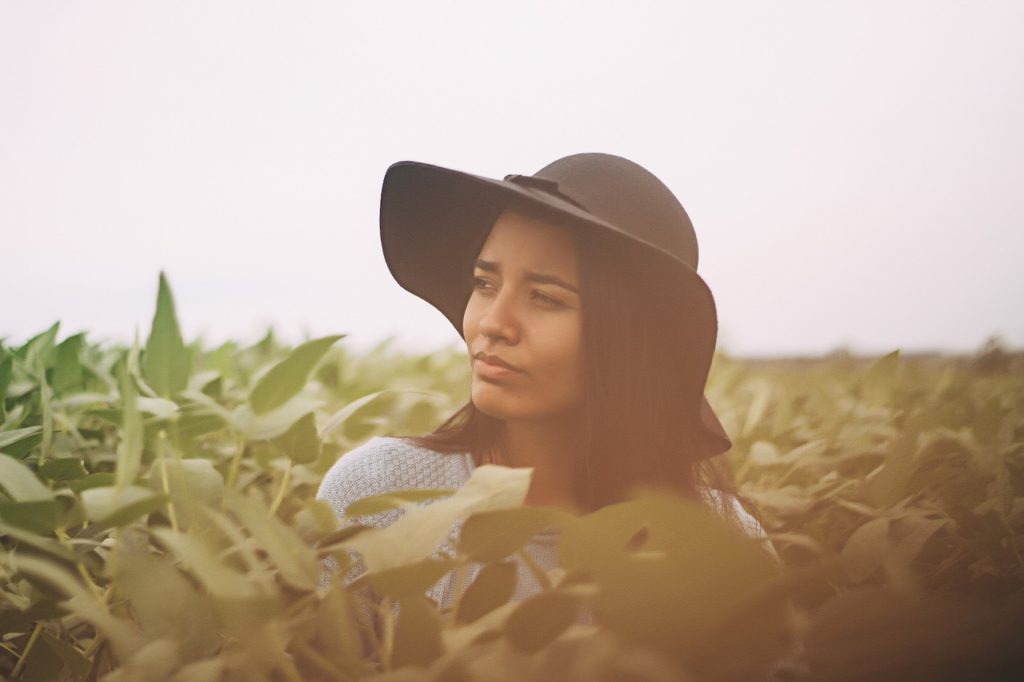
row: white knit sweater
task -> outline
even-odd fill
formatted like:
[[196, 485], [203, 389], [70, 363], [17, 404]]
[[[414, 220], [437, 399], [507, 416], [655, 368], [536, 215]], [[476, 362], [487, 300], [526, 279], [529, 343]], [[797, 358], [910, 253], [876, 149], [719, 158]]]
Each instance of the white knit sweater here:
[[[475, 465], [470, 453], [458, 454], [440, 453], [414, 444], [400, 438], [378, 436], [346, 453], [330, 468], [320, 485], [316, 497], [330, 503], [338, 519], [348, 526], [353, 520], [343, 521], [344, 511], [351, 502], [363, 497], [408, 488], [459, 488], [468, 478]], [[525, 548], [541, 567], [548, 571], [557, 568], [557, 530], [537, 534]], [[540, 588], [533, 574], [518, 555], [513, 555], [517, 563], [519, 583], [511, 600], [518, 601], [539, 592]], [[455, 596], [452, 583], [453, 573], [449, 573], [426, 593], [443, 609], [452, 608]], [[763, 527], [731, 496], [730, 501], [750, 536], [760, 538], [771, 553], [775, 554]], [[399, 509], [359, 518], [359, 523], [381, 527], [391, 524], [405, 512]], [[325, 587], [338, 571], [338, 564], [331, 558], [327, 558], [320, 584]], [[355, 563], [346, 578], [346, 584], [354, 579], [365, 570], [353, 552]], [[722, 509], [723, 499], [719, 491], [708, 491], [708, 500]], [[476, 564], [470, 570], [464, 586], [472, 581], [481, 566]], [[456, 522], [450, 538], [455, 537], [462, 522]], [[451, 540], [441, 546], [451, 548]], [[418, 504], [432, 504], [432, 499]]]

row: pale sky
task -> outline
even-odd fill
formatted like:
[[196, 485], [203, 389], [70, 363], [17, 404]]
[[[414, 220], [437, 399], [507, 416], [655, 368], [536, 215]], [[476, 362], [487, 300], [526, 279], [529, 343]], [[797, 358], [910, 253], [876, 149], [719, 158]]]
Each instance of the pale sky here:
[[0, 0], [0, 337], [17, 344], [61, 319], [61, 337], [87, 330], [90, 339], [128, 340], [149, 331], [160, 268], [168, 272], [186, 339], [255, 341], [269, 323], [287, 341], [344, 332], [351, 347], [366, 347], [396, 333], [398, 347], [427, 351], [462, 342], [445, 317], [393, 281], [381, 254], [378, 218], [381, 181], [389, 164], [407, 158], [492, 177], [533, 173], [560, 156], [591, 150], [619, 154], [647, 167], [673, 190], [693, 219], [700, 247], [699, 271], [715, 294], [720, 322], [719, 349], [738, 355], [818, 354], [843, 346], [860, 353], [927, 350], [973, 351], [995, 333], [1013, 347], [1024, 347], [1024, 3], [975, 1], [631, 2], [193, 2]]

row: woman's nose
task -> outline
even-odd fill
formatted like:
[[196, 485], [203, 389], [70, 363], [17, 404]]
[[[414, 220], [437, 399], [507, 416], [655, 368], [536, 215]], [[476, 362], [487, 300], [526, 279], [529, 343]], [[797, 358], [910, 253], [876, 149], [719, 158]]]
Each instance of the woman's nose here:
[[493, 339], [500, 337], [511, 343], [517, 342], [519, 335], [519, 324], [514, 306], [515, 306], [511, 290], [503, 290], [490, 300], [480, 320], [480, 332]]

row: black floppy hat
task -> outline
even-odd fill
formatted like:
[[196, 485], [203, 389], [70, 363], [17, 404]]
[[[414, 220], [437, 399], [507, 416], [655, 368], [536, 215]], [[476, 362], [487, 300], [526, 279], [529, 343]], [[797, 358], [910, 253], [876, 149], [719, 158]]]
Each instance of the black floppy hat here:
[[415, 161], [401, 161], [389, 166], [383, 181], [380, 211], [380, 234], [384, 256], [391, 274], [402, 287], [440, 310], [463, 338], [462, 318], [472, 290], [472, 264], [503, 208], [526, 203], [609, 238], [623, 240], [621, 245], [639, 249], [671, 275], [673, 287], [666, 296], [666, 304], [683, 306], [698, 335], [687, 359], [694, 364], [681, 388], [699, 411], [698, 460], [725, 452], [733, 445], [703, 393], [717, 338], [717, 312], [711, 289], [697, 272], [698, 250], [694, 227], [678, 199], [656, 176], [637, 164], [619, 156], [602, 153], [580, 153], [557, 159], [531, 176], [512, 174], [499, 180]]

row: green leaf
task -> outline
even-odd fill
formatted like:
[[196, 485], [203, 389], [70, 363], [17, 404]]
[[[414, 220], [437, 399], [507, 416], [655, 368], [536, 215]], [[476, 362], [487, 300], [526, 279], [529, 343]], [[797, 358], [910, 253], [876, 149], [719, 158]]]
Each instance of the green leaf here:
[[39, 469], [40, 474], [47, 479], [60, 481], [80, 479], [88, 475], [88, 471], [84, 467], [81, 459], [74, 457], [60, 458], [48, 459]]
[[851, 534], [842, 551], [842, 555], [845, 562], [847, 572], [853, 582], [861, 582], [872, 574], [876, 569], [880, 567], [892, 548], [889, 539], [890, 519], [886, 517], [881, 517], [869, 521], [858, 528]]
[[360, 524], [352, 524], [341, 527], [325, 536], [316, 543], [316, 547], [324, 552], [336, 549], [336, 545], [341, 545], [353, 537], [365, 531], [376, 527]]
[[321, 432], [321, 438], [325, 439], [340, 427], [347, 438], [353, 434], [347, 432], [348, 422], [359, 411], [378, 400], [385, 404], [386, 409], [390, 409], [393, 401], [397, 397], [398, 389], [383, 389], [360, 397], [351, 401], [331, 416]]
[[[646, 491], [634, 500], [604, 507], [567, 527], [559, 544], [560, 566], [571, 571], [573, 563], [595, 579], [599, 588], [593, 605], [602, 622], [623, 639], [642, 643], [688, 664], [699, 662], [701, 648], [707, 646], [706, 636], [737, 610], [750, 594], [759, 591], [779, 574], [780, 566], [762, 546], [707, 505], [665, 493]], [[734, 630], [755, 623], [761, 629], [782, 621], [783, 600], [775, 595], [744, 619], [734, 622]], [[633, 549], [631, 534], [645, 528], [647, 537], [641, 550]], [[734, 650], [742, 650], [746, 640], [731, 641]]]
[[506, 603], [514, 594], [518, 579], [517, 565], [513, 560], [485, 565], [461, 597], [455, 609], [455, 622], [460, 623], [470, 623]]
[[273, 443], [288, 457], [296, 464], [307, 464], [317, 461], [322, 451], [322, 443], [316, 428], [315, 416], [314, 412], [309, 412], [292, 425], [285, 433], [273, 439]]
[[895, 394], [895, 389], [899, 379], [900, 361], [900, 350], [898, 349], [876, 359], [865, 372], [862, 383], [862, 396], [866, 405], [872, 407], [888, 406], [892, 401]]
[[296, 396], [289, 401], [269, 412], [257, 415], [253, 413], [251, 406], [246, 403], [239, 405], [230, 416], [232, 424], [250, 440], [268, 440], [283, 434], [305, 415], [317, 409], [322, 405], [322, 401], [301, 396]]
[[35, 473], [27, 466], [14, 458], [0, 453], [0, 487], [15, 501], [20, 502], [54, 500], [53, 492], [36, 477]]
[[56, 659], [66, 665], [73, 675], [80, 679], [86, 678], [91, 667], [91, 661], [76, 648], [67, 642], [52, 635], [44, 629], [41, 633], [42, 639], [56, 656]]
[[143, 637], [137, 633], [134, 625], [111, 614], [96, 598], [73, 574], [48, 559], [21, 554], [9, 557], [12, 570], [33, 579], [55, 587], [69, 598], [63, 604], [80, 618], [91, 623], [111, 641], [117, 656], [120, 660], [127, 660], [135, 650], [141, 647], [144, 641]]
[[0, 450], [8, 450], [10, 446], [17, 444], [21, 441], [37, 434], [41, 434], [42, 427], [37, 425], [4, 432], [0, 432]]
[[74, 492], [79, 493], [85, 490], [92, 488], [110, 486], [114, 486], [116, 482], [116, 475], [110, 472], [100, 472], [87, 475], [81, 479], [71, 481], [68, 485]]
[[124, 526], [139, 517], [161, 508], [166, 503], [168, 496], [142, 487], [132, 486], [121, 488], [116, 486], [90, 488], [83, 491], [80, 496], [86, 516], [90, 521], [106, 526]]
[[544, 648], [573, 624], [581, 607], [581, 599], [575, 595], [552, 590], [537, 595], [523, 601], [509, 616], [505, 624], [505, 633], [511, 643], [520, 650], [532, 653]]
[[158, 395], [168, 398], [187, 387], [190, 374], [190, 357], [184, 345], [177, 318], [172, 294], [165, 273], [160, 271], [157, 303], [150, 334], [147, 340], [142, 365], [143, 377]]
[[173, 565], [174, 559], [170, 556], [157, 557], [149, 553], [148, 548], [122, 549], [111, 568], [119, 594], [128, 599], [131, 604], [133, 615], [138, 619], [142, 630], [150, 638], [169, 637], [181, 643], [184, 659], [198, 659], [211, 655], [219, 646], [216, 614], [209, 599], [180, 571]]
[[55, 393], [61, 393], [73, 389], [82, 387], [83, 375], [79, 357], [85, 340], [85, 333], [80, 333], [67, 338], [56, 347], [56, 361], [51, 381], [51, 385]]
[[368, 582], [379, 594], [387, 594], [400, 597], [410, 593], [421, 594], [437, 583], [443, 576], [458, 565], [457, 560], [428, 558], [407, 565], [399, 566], [372, 573], [365, 573], [350, 584], [351, 589], [358, 589]]
[[0, 502], [0, 519], [9, 524], [42, 535], [46, 535], [52, 532], [60, 523], [61, 504], [57, 499], [39, 500], [17, 502]]
[[[202, 538], [185, 534], [166, 527], [156, 527], [149, 530], [159, 542], [181, 560], [187, 570], [213, 595], [218, 598], [243, 602], [259, 602], [265, 599], [274, 601], [274, 594], [268, 591], [264, 583], [252, 579], [247, 573], [237, 570], [221, 560], [213, 550]], [[267, 608], [266, 617], [272, 617], [272, 613]]]
[[14, 352], [22, 361], [34, 377], [37, 366], [47, 369], [53, 367], [55, 360], [55, 341], [60, 325], [59, 320], [45, 331], [31, 338], [20, 348]]
[[451, 497], [420, 508], [411, 508], [400, 518], [389, 526], [364, 531], [350, 540], [348, 546], [361, 554], [368, 573], [414, 562], [429, 556], [449, 536], [455, 523], [473, 512], [518, 506], [523, 504], [532, 474], [532, 468], [511, 468], [494, 465], [483, 465], [473, 470], [468, 480]]
[[18, 676], [19, 680], [25, 682], [45, 682], [59, 679], [64, 663], [50, 645], [51, 641], [60, 641], [44, 630], [39, 630], [39, 636], [31, 650], [27, 652], [27, 657], [24, 664], [24, 668]]
[[313, 549], [300, 541], [293, 531], [253, 497], [240, 495], [232, 492], [225, 496], [225, 506], [237, 516], [250, 532], [256, 544], [264, 550], [280, 572], [281, 578], [296, 589], [311, 590], [315, 588], [320, 572], [320, 567]]
[[350, 503], [344, 511], [345, 518], [371, 515], [394, 509], [408, 507], [412, 503], [424, 501], [452, 495], [456, 491], [453, 489], [418, 488], [414, 489], [406, 489], [363, 497]]
[[0, 354], [0, 417], [4, 417], [3, 410], [4, 397], [6, 397], [7, 389], [12, 379], [13, 373], [13, 356], [5, 351]]
[[557, 552], [559, 565], [567, 571], [586, 566], [600, 565], [615, 558], [626, 548], [627, 544], [647, 523], [644, 512], [636, 502], [624, 502], [603, 507], [585, 516], [576, 519], [566, 527], [558, 543]]
[[572, 515], [556, 508], [530, 506], [525, 507], [487, 511], [474, 514], [467, 519], [460, 530], [459, 548], [462, 553], [471, 561], [488, 562], [501, 561], [525, 545], [539, 532], [553, 528], [563, 528], [575, 519]]
[[122, 366], [119, 371], [122, 405], [122, 418], [121, 439], [117, 447], [116, 482], [117, 487], [124, 487], [133, 483], [138, 475], [140, 466], [144, 439], [143, 427], [137, 404], [137, 393], [134, 384], [130, 381], [127, 370]]
[[423, 594], [410, 594], [400, 600], [398, 621], [394, 633], [394, 642], [391, 665], [394, 669], [409, 665], [425, 666], [438, 658], [444, 651], [441, 638], [441, 624], [438, 614]]
[[25, 528], [9, 525], [0, 521], [0, 535], [7, 536], [61, 560], [73, 563], [80, 561], [82, 557], [53, 539], [42, 537], [31, 532], [26, 532]]
[[154, 415], [162, 419], [170, 419], [179, 412], [179, 408], [176, 402], [162, 398], [136, 397], [136, 403], [139, 411]]
[[284, 359], [271, 368], [255, 385], [250, 395], [249, 402], [255, 414], [260, 415], [265, 414], [281, 406], [298, 394], [305, 385], [310, 374], [332, 345], [346, 335], [333, 335], [309, 341], [297, 347]]
[[176, 513], [179, 525], [183, 528], [189, 528], [198, 520], [199, 508], [203, 505], [220, 505], [224, 490], [224, 477], [209, 460], [198, 458], [182, 459], [168, 442], [162, 445], [177, 455], [172, 457], [165, 451], [162, 458], [154, 459], [147, 476], [149, 487], [158, 492], [164, 491], [164, 478], [166, 470], [166, 486]]

